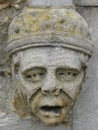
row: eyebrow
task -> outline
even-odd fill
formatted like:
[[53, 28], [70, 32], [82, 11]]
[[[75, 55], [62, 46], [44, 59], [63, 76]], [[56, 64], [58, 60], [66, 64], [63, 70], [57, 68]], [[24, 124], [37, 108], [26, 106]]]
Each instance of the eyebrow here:
[[46, 67], [40, 66], [31, 66], [33, 67], [29, 67], [26, 69], [21, 70], [21, 71], [23, 74], [26, 73], [26, 72], [36, 68], [40, 68], [44, 69]]
[[80, 72], [81, 68], [77, 67], [67, 66], [58, 66], [57, 69], [61, 69], [59, 68], [63, 69], [67, 69], [76, 71]]
[[[60, 68], [63, 69], [68, 69], [80, 72], [81, 70], [81, 66], [80, 68], [78, 67], [69, 66], [65, 65], [67, 66], [63, 65], [60, 65], [56, 67], [55, 70], [60, 69]], [[20, 71], [24, 74], [28, 71], [29, 71], [36, 68], [40, 68], [47, 69], [47, 65], [46, 67], [44, 66], [39, 65], [38, 67], [38, 65], [36, 66], [28, 67], [27, 69], [25, 68], [24, 70]], [[56, 65], [51, 65], [51, 67], [54, 67]]]

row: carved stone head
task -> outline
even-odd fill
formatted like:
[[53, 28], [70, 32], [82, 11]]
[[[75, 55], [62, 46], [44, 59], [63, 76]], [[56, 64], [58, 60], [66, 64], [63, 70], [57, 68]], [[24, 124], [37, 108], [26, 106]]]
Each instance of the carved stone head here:
[[39, 119], [43, 122], [49, 125], [59, 124], [67, 121], [69, 111], [71, 110], [79, 93], [83, 83], [85, 77], [87, 64], [92, 53], [92, 44], [87, 23], [85, 21], [78, 13], [71, 9], [55, 9], [51, 8], [47, 9], [25, 8], [22, 13], [18, 16], [16, 16], [12, 22], [9, 27], [9, 40], [7, 44], [7, 49], [12, 61], [12, 77], [14, 81], [17, 91], [16, 91], [13, 103], [17, 114], [21, 117], [25, 117], [31, 115], [33, 115]]

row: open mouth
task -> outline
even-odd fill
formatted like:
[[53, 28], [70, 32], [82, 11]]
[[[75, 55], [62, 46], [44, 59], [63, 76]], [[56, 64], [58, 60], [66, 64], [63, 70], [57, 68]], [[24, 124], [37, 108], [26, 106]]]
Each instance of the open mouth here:
[[57, 114], [61, 113], [61, 111], [62, 107], [60, 106], [43, 106], [39, 108], [41, 109], [40, 110], [44, 112], [50, 112], [57, 113]]

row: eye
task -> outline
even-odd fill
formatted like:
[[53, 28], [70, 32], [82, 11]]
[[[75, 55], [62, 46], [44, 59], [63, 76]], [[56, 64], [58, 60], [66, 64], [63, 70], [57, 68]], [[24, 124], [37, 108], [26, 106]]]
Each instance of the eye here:
[[43, 79], [46, 73], [46, 70], [42, 68], [34, 68], [30, 70], [29, 70], [24, 74], [26, 79], [29, 81], [35, 82], [40, 81]]
[[57, 78], [62, 81], [65, 81], [63, 80], [68, 81], [74, 80], [77, 76], [78, 76], [79, 72], [75, 70], [70, 69], [66, 69], [60, 68], [62, 69], [58, 69], [56, 73]]

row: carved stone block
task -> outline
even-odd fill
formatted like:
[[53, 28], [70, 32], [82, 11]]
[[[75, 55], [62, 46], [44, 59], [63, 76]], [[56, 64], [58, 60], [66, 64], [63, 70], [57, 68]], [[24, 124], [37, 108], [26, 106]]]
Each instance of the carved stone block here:
[[[50, 8], [52, 7], [44, 8], [37, 8], [29, 6], [25, 8], [21, 13], [14, 18], [9, 26], [8, 33], [8, 40], [6, 45], [6, 49], [8, 54], [9, 66], [8, 70], [6, 72], [10, 77], [13, 81], [13, 85], [16, 89], [12, 101], [13, 107], [12, 112], [17, 113], [18, 117], [15, 117], [16, 122], [13, 123], [19, 122], [19, 116], [22, 121], [30, 121], [26, 127], [28, 128], [28, 125], [32, 126], [33, 124], [32, 130], [38, 122], [40, 126], [44, 126], [50, 129], [54, 128], [54, 126], [58, 125], [58, 128], [64, 128], [68, 130], [71, 130], [72, 126], [72, 111], [73, 107], [82, 87], [86, 74], [86, 70], [89, 60], [92, 55], [93, 41], [92, 43], [88, 25], [84, 19], [73, 9], [59, 8]], [[12, 119], [12, 116], [5, 114], [4, 119], [8, 118], [10, 124], [10, 119]], [[1, 122], [1, 128], [2, 126], [2, 120]], [[1, 118], [3, 118], [2, 115], [1, 113]], [[50, 6], [50, 3], [47, 4]]]
[[98, 6], [98, 0], [74, 0], [76, 5], [81, 6]]

